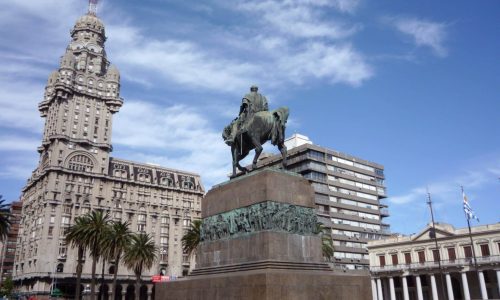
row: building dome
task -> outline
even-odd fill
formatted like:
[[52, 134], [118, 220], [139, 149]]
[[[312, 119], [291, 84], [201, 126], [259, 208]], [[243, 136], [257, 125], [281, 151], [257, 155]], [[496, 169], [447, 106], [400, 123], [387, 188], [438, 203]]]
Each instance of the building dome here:
[[105, 32], [105, 28], [103, 22], [96, 16], [92, 14], [87, 14], [82, 16], [77, 20], [77, 21], [74, 27], [73, 31], [88, 30], [96, 31], [104, 36]]

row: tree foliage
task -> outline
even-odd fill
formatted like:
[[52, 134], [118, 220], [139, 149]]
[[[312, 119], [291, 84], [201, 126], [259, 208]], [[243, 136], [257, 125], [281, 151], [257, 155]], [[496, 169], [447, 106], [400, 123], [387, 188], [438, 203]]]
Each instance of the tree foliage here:
[[334, 254], [334, 251], [332, 238], [330, 233], [325, 231], [330, 230], [321, 223], [322, 222], [317, 222], [316, 224], [316, 228], [315, 233], [320, 235], [321, 239], [322, 252], [323, 256], [326, 260], [330, 261]]
[[132, 236], [130, 245], [126, 248], [125, 253], [123, 258], [124, 262], [128, 269], [133, 270], [136, 277], [136, 287], [135, 285], [136, 299], [140, 299], [140, 290], [141, 276], [143, 271], [152, 267], [155, 260], [157, 256], [157, 248], [152, 237], [148, 234], [142, 233], [137, 234], [133, 234]]
[[191, 225], [182, 238], [182, 241], [183, 251], [189, 255], [190, 255], [195, 252], [196, 249], [200, 242], [201, 227], [202, 221], [200, 220], [194, 220]]
[[11, 213], [10, 212], [10, 204], [3, 203], [5, 202], [5, 200], [1, 194], [0, 196], [0, 238], [2, 239], [6, 238], [7, 235], [10, 228], [11, 223], [10, 220]]

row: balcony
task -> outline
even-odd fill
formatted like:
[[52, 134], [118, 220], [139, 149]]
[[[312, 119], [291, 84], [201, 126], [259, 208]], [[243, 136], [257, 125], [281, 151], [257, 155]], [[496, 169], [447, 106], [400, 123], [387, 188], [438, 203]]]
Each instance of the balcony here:
[[386, 234], [390, 234], [390, 226], [387, 224], [382, 224], [380, 228], [381, 228], [380, 231], [381, 233]]
[[389, 210], [387, 208], [384, 208], [380, 209], [380, 215], [383, 217], [389, 217], [390, 215]]
[[[440, 267], [438, 261], [428, 261], [422, 263], [400, 264], [396, 265], [374, 266], [370, 266], [370, 271], [378, 273], [381, 272], [413, 271], [425, 269], [436, 269]], [[471, 268], [474, 264], [473, 258], [459, 258], [461, 259], [449, 260], [444, 260], [440, 261], [441, 267], [446, 268], [461, 268], [465, 266], [470, 266]], [[477, 257], [477, 262], [478, 266], [491, 264], [494, 265], [500, 265], [500, 255], [496, 256], [489, 256]]]

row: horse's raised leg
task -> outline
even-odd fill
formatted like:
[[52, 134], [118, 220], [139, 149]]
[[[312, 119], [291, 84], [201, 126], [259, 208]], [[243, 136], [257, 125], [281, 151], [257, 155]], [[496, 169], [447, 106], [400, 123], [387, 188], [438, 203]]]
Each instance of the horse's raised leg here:
[[283, 141], [280, 141], [278, 145], [278, 148], [282, 155], [282, 164], [283, 168], [286, 168], [287, 162], [287, 150], [286, 146], [285, 146]]

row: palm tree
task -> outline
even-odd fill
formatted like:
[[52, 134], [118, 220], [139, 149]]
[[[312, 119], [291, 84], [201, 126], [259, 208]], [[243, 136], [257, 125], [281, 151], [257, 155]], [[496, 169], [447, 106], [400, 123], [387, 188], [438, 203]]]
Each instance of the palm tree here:
[[191, 225], [191, 226], [186, 232], [182, 238], [182, 242], [183, 250], [186, 253], [190, 256], [196, 253], [196, 249], [200, 242], [200, 230], [202, 222], [201, 220], [194, 220]]
[[10, 204], [6, 204], [4, 203], [5, 199], [4, 200], [1, 194], [0, 196], [0, 236], [3, 240], [7, 236], [11, 223], [9, 219], [11, 215], [10, 212]]
[[108, 235], [110, 228], [109, 224], [110, 220], [109, 214], [104, 212], [100, 210], [95, 210], [81, 217], [85, 218], [85, 225], [82, 234], [82, 241], [88, 248], [92, 257], [92, 266], [91, 289], [91, 300], [95, 300], [96, 271], [97, 261], [102, 257], [103, 243], [104, 238]]
[[142, 233], [137, 234], [132, 234], [132, 241], [126, 249], [123, 259], [126, 266], [134, 271], [136, 278], [136, 282], [135, 291], [136, 295], [135, 299], [138, 300], [140, 299], [140, 290], [141, 276], [144, 269], [150, 269], [155, 261], [157, 254], [157, 248], [152, 237], [148, 234]]
[[76, 280], [76, 284], [75, 299], [79, 300], [80, 296], [81, 277], [83, 265], [83, 258], [85, 250], [88, 247], [84, 241], [84, 234], [86, 230], [87, 226], [87, 220], [89, 219], [84, 216], [80, 216], [75, 219], [75, 224], [70, 227], [65, 237], [67, 243], [73, 248], [78, 248], [78, 252], [76, 272], [77, 276]]
[[132, 239], [132, 233], [129, 228], [130, 223], [122, 221], [112, 222], [111, 229], [105, 239], [103, 244], [105, 253], [109, 260], [114, 261], [114, 265], [115, 267], [113, 276], [113, 280], [110, 299], [114, 299], [116, 288], [118, 269], [122, 255], [126, 249], [131, 243]]
[[334, 251], [332, 239], [331, 235], [327, 232], [325, 232], [329, 229], [325, 227], [321, 222], [317, 222], [316, 224], [316, 228], [315, 233], [320, 235], [321, 239], [322, 252], [324, 259], [325, 257], [327, 261], [330, 261], [334, 254]]

